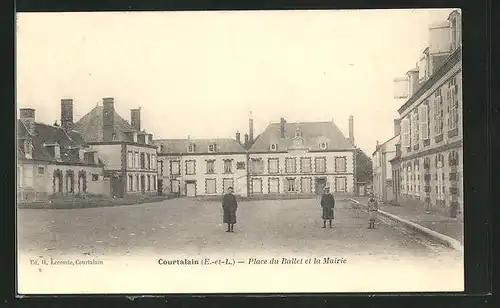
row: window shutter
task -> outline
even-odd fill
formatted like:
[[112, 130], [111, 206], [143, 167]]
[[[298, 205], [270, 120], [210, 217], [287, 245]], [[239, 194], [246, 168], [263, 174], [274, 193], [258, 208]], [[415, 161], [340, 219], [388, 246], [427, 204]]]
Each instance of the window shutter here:
[[420, 135], [422, 140], [424, 140], [429, 139], [428, 132], [428, 107], [427, 105], [423, 105], [420, 107], [419, 114], [420, 112], [419, 118], [420, 116]]

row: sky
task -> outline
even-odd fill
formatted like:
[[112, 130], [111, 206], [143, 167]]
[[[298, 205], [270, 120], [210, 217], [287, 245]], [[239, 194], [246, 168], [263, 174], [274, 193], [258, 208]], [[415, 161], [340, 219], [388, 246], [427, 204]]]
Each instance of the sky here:
[[159, 12], [23, 13], [17, 15], [17, 77], [16, 93], [17, 109], [27, 107], [36, 109], [36, 121], [51, 124], [60, 118], [60, 98], [74, 98], [74, 120], [78, 120], [106, 97], [115, 97], [115, 110], [125, 119], [130, 120], [130, 109], [141, 107], [142, 126], [156, 138], [234, 138], [236, 131], [247, 134], [250, 111], [254, 120], [254, 135], [261, 133], [270, 122], [278, 122], [282, 116], [289, 122], [304, 121], [334, 121], [347, 137], [349, 115], [354, 116], [354, 134], [356, 145], [371, 157], [377, 141], [383, 142], [393, 137], [393, 119], [398, 116], [397, 109], [404, 103], [404, 99], [394, 99], [393, 80], [413, 68], [428, 43], [428, 25], [446, 20], [452, 9], [432, 10], [417, 9], [411, 10], [281, 11]]

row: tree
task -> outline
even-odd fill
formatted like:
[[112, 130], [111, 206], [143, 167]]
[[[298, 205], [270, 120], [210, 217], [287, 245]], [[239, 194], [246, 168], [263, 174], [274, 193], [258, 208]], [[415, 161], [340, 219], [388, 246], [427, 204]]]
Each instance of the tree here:
[[356, 155], [356, 178], [358, 182], [362, 182], [371, 183], [372, 181], [373, 176], [372, 161], [361, 149], [356, 147], [355, 151]]

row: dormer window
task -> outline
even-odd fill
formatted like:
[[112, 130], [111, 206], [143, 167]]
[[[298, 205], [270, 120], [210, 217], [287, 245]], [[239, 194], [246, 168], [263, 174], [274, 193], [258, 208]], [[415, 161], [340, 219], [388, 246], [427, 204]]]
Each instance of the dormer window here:
[[319, 146], [320, 146], [320, 149], [324, 150], [325, 148], [326, 150], [327, 146], [326, 142], [321, 142]]
[[188, 147], [188, 153], [194, 153], [196, 149], [196, 148], [195, 144], [189, 144]]
[[210, 144], [208, 147], [208, 151], [211, 152], [215, 152], [216, 148], [216, 145], [214, 144]]
[[270, 149], [273, 151], [277, 151], [278, 149], [278, 144], [271, 144]]

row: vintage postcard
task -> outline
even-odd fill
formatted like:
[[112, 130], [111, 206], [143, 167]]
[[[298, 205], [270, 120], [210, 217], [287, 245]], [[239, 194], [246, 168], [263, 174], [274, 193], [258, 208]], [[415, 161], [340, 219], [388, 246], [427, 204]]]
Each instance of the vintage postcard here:
[[463, 232], [463, 164], [461, 11], [457, 9], [415, 9], [411, 10], [138, 12], [18, 13], [16, 26], [17, 78], [16, 94], [17, 180], [17, 289], [19, 294], [110, 294], [362, 292], [464, 291]]

